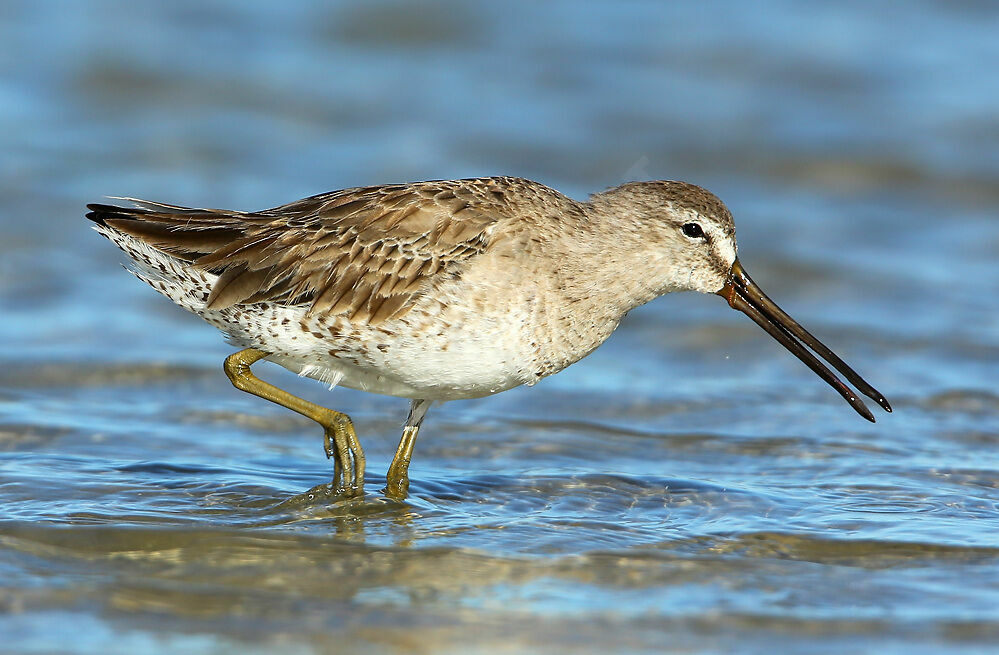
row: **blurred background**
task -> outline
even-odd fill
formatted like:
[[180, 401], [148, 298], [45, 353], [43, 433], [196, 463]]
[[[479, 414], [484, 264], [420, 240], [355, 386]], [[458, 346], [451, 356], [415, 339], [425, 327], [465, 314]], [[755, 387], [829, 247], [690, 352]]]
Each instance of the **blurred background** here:
[[[999, 5], [983, 0], [712, 3], [610, 2], [33, 2], [6, 0], [0, 10], [0, 640], [8, 652], [473, 653], [522, 652], [988, 652], [999, 640], [999, 318]], [[407, 409], [406, 401], [324, 388], [272, 367], [263, 377], [354, 416], [369, 459], [369, 497], [335, 504], [303, 493], [331, 475], [316, 425], [230, 387], [220, 368], [230, 349], [215, 330], [173, 306], [122, 270], [118, 250], [88, 228], [83, 205], [110, 196], [134, 196], [193, 206], [259, 209], [346, 186], [496, 174], [532, 177], [577, 198], [632, 179], [684, 179], [717, 192], [737, 217], [742, 262], [769, 294], [887, 395], [896, 411], [868, 425], [803, 366], [717, 297], [673, 294], [632, 312], [613, 338], [589, 358], [534, 388], [432, 408], [416, 449], [409, 502], [390, 502], [378, 494]]]

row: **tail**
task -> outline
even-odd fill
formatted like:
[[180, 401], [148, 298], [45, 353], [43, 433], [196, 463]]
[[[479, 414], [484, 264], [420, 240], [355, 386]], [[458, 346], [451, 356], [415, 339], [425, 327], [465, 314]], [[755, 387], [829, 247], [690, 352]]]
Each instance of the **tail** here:
[[121, 197], [135, 206], [127, 207], [105, 204], [88, 204], [86, 217], [94, 222], [96, 230], [120, 248], [131, 260], [130, 272], [185, 309], [203, 315], [217, 275], [199, 269], [192, 265], [199, 257], [211, 253], [243, 236], [246, 224], [236, 212], [196, 209]]
[[97, 230], [110, 238], [109, 232], [127, 235], [163, 253], [187, 262], [191, 262], [203, 255], [214, 252], [223, 246], [243, 236], [247, 222], [239, 213], [216, 210], [197, 209], [128, 198], [119, 198], [131, 202], [135, 207], [126, 207], [104, 204], [88, 204], [86, 217], [97, 224]]

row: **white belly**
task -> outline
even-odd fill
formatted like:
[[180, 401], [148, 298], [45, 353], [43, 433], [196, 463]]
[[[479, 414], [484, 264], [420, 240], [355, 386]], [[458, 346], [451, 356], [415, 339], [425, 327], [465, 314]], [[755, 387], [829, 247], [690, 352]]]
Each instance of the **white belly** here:
[[322, 382], [391, 396], [436, 400], [450, 400], [482, 397], [526, 383], [532, 384], [540, 377], [534, 370], [535, 352], [519, 327], [524, 323], [514, 310], [496, 318], [454, 309], [434, 315], [415, 309], [400, 318], [375, 327], [352, 325], [342, 318], [306, 318], [304, 309], [272, 306], [252, 313], [205, 312], [202, 317], [224, 330], [235, 345], [259, 348], [273, 354], [266, 358], [296, 373]]

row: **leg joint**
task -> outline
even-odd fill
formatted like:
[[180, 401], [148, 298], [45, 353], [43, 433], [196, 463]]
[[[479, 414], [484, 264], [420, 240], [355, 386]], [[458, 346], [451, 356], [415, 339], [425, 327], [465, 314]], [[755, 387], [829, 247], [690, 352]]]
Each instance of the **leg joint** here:
[[247, 391], [248, 382], [248, 378], [252, 376], [250, 369], [250, 365], [267, 355], [262, 351], [252, 348], [248, 348], [229, 355], [224, 361], [223, 368], [225, 373], [235, 388]]
[[241, 353], [234, 353], [225, 359], [223, 367], [225, 373], [235, 387], [242, 389], [247, 375], [250, 371], [249, 365], [244, 362], [240, 356]]
[[353, 426], [352, 421], [347, 414], [333, 410], [328, 410], [331, 415], [331, 425], [342, 430], [353, 430]]

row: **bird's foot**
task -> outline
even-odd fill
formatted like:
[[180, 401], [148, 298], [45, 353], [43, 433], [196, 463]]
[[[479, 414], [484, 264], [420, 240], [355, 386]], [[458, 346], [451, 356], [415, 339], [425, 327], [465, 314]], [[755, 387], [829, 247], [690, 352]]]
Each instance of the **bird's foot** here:
[[331, 492], [348, 497], [363, 496], [365, 457], [350, 418], [345, 414], [334, 411], [332, 419], [325, 427], [324, 444], [326, 455], [334, 461], [334, 473], [331, 485]]
[[408, 469], [409, 461], [401, 462], [394, 460], [387, 473], [387, 484], [384, 490], [385, 496], [393, 500], [405, 500], [408, 495], [409, 482]]
[[404, 429], [401, 440], [387, 473], [387, 485], [384, 492], [388, 498], [395, 500], [405, 500], [408, 495], [409, 481], [408, 470], [412, 457], [413, 449], [419, 429], [419, 418], [422, 418], [422, 413], [414, 425], [407, 425]]

